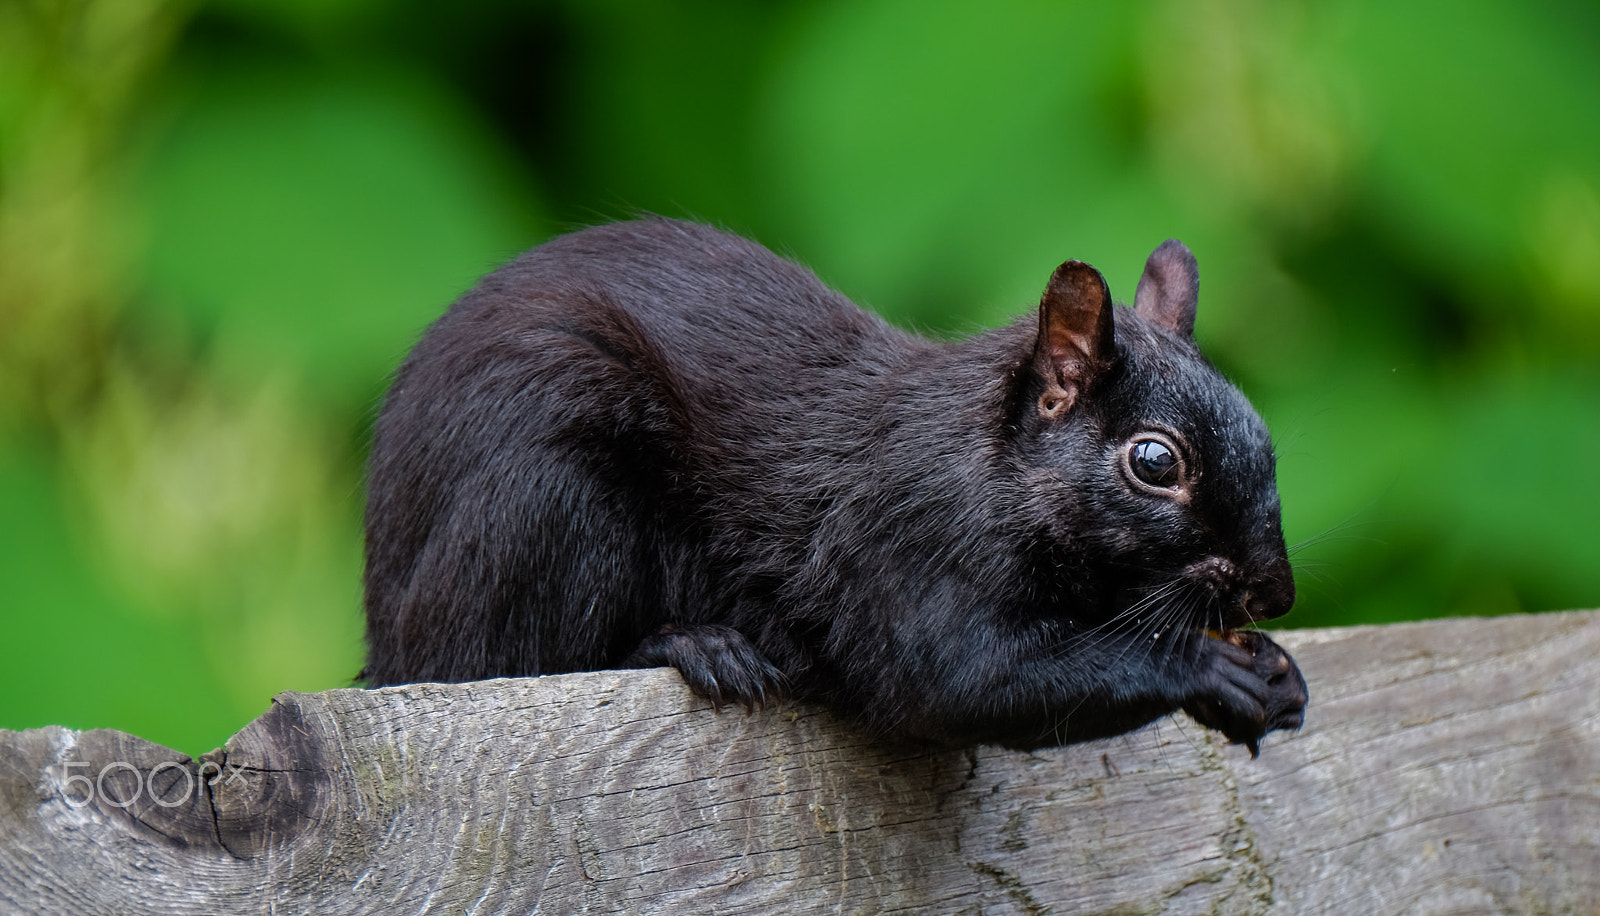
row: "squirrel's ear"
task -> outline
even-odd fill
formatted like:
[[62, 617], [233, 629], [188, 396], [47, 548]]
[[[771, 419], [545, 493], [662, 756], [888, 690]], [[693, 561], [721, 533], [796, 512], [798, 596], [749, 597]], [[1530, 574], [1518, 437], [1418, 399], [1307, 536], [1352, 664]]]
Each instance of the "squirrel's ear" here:
[[1148, 259], [1136, 291], [1135, 311], [1148, 321], [1187, 337], [1193, 337], [1199, 285], [1198, 268], [1194, 255], [1183, 243], [1175, 239], [1169, 239], [1156, 249]]
[[1039, 315], [1039, 330], [1035, 351], [1035, 363], [1046, 385], [1038, 403], [1040, 414], [1051, 419], [1070, 410], [1083, 386], [1110, 362], [1114, 353], [1113, 306], [1105, 280], [1097, 270], [1081, 261], [1070, 260], [1058, 267], [1051, 277], [1041, 300]]

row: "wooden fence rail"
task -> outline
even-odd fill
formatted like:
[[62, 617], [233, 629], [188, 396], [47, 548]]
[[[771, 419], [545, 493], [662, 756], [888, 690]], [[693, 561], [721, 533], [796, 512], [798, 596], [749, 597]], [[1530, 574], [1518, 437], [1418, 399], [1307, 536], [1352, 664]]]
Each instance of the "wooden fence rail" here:
[[1258, 761], [1180, 717], [1115, 740], [1032, 753], [986, 748], [937, 753], [869, 741], [822, 710], [797, 704], [755, 715], [708, 709], [668, 669], [286, 695], [221, 748], [197, 760], [117, 731], [0, 731], [0, 912], [81, 913], [896, 913], [1600, 913], [1600, 611], [1276, 633], [1307, 674], [1312, 698], [1303, 732], [1269, 736]]

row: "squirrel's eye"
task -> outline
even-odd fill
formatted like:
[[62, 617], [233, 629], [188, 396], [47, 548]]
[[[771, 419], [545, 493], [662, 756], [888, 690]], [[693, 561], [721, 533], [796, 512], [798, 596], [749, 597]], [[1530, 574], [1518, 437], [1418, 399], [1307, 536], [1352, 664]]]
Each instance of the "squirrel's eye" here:
[[1134, 443], [1128, 455], [1130, 469], [1140, 481], [1153, 487], [1164, 488], [1176, 487], [1179, 482], [1181, 468], [1177, 457], [1167, 445], [1160, 441], [1152, 439], [1145, 439]]

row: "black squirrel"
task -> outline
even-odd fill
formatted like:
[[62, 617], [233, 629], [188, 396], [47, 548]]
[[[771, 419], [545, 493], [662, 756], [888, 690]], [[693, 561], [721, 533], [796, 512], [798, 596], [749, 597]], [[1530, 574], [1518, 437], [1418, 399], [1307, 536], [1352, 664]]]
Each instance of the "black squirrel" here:
[[1121, 734], [1180, 708], [1255, 753], [1265, 732], [1301, 725], [1307, 686], [1288, 654], [1245, 624], [1282, 615], [1294, 602], [1268, 430], [1244, 397], [1206, 361], [1192, 340], [1199, 276], [1190, 250], [1170, 240], [1151, 254], [1131, 308], [1114, 307], [1103, 277], [1089, 265], [1068, 260], [1050, 278], [1035, 319], [943, 344], [897, 329], [758, 244], [699, 224], [654, 218], [590, 228], [551, 240], [489, 275], [432, 325], [398, 371], [374, 430], [365, 525], [368, 685], [672, 665], [700, 696], [750, 707], [790, 695], [826, 702], [883, 736], [947, 745], [987, 742], [1030, 748]]

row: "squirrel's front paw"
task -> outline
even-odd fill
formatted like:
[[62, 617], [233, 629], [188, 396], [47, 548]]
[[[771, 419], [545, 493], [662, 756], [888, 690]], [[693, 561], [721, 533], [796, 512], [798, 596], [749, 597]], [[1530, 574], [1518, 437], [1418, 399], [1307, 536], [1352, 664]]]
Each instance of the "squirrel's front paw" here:
[[623, 667], [671, 666], [677, 668], [692, 691], [719, 707], [732, 703], [740, 704], [748, 711], [782, 701], [786, 679], [742, 633], [729, 627], [709, 624], [679, 626], [668, 624], [649, 637], [622, 663]]
[[1301, 727], [1308, 696], [1306, 683], [1293, 659], [1282, 648], [1257, 631], [1233, 630], [1218, 636], [1204, 635], [1198, 650], [1197, 688], [1182, 708], [1202, 725], [1222, 732], [1233, 743], [1246, 745], [1254, 758], [1259, 754], [1259, 740], [1269, 731]]

